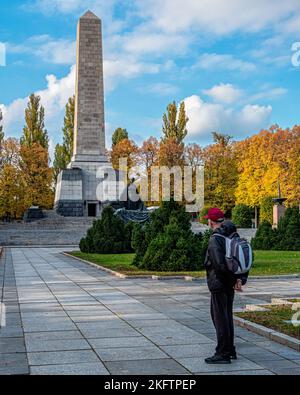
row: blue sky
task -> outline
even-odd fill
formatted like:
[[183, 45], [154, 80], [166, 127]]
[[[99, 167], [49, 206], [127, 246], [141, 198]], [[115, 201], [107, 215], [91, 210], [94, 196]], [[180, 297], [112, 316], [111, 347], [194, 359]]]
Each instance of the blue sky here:
[[78, 18], [89, 8], [102, 18], [104, 38], [105, 99], [107, 141], [109, 147], [112, 130], [120, 126], [127, 128], [131, 137], [138, 143], [151, 135], [159, 137], [161, 133], [161, 118], [169, 102], [185, 100], [187, 111], [190, 119], [188, 141], [205, 145], [211, 141], [211, 132], [218, 131], [230, 134], [239, 140], [275, 123], [283, 127], [291, 127], [299, 122], [300, 68], [292, 64], [292, 44], [300, 41], [300, 0], [225, 0], [58, 0], [13, 0], [1, 3], [0, 26], [0, 42], [5, 43], [7, 54], [6, 67], [0, 66], [0, 106], [4, 115], [4, 125], [6, 136], [20, 137], [24, 121], [24, 112], [28, 95], [33, 92], [40, 94], [46, 111], [46, 124], [51, 140], [51, 150], [62, 137], [61, 131], [65, 104], [74, 91], [76, 26]]

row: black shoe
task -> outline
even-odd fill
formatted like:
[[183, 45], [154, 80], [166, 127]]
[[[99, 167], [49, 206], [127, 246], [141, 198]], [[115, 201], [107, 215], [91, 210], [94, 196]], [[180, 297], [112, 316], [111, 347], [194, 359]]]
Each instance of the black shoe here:
[[237, 360], [237, 354], [235, 353], [231, 355], [230, 354], [230, 359], [233, 360]]
[[230, 364], [231, 362], [230, 358], [228, 357], [224, 357], [217, 355], [215, 355], [209, 358], [206, 358], [205, 361], [208, 364]]

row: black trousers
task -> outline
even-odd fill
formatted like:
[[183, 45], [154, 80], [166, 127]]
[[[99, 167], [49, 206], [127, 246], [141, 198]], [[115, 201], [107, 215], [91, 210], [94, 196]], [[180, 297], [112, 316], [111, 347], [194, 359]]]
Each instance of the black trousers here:
[[236, 352], [234, 344], [234, 333], [233, 312], [234, 290], [226, 292], [214, 293], [211, 294], [211, 316], [216, 330], [218, 343], [216, 349], [216, 354], [224, 357], [228, 357]]

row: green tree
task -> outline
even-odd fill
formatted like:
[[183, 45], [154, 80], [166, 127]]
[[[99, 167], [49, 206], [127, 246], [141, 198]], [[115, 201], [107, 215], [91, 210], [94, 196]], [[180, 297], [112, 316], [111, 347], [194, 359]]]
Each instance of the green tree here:
[[126, 225], [121, 219], [115, 216], [112, 207], [106, 207], [103, 211], [101, 220], [94, 221], [93, 227], [89, 229], [86, 237], [81, 240], [80, 247], [81, 252], [90, 253], [111, 254], [115, 254], [132, 252], [131, 245], [131, 236], [132, 226], [130, 223]]
[[63, 145], [57, 144], [55, 148], [54, 158], [53, 163], [53, 178], [56, 185], [58, 175], [62, 170], [66, 169], [67, 165], [68, 165], [67, 158], [65, 150], [65, 148]]
[[175, 100], [173, 103], [169, 104], [167, 108], [167, 112], [163, 116], [163, 135], [164, 133], [163, 141], [170, 139], [175, 139], [178, 144], [182, 144], [188, 132], [187, 129], [187, 124], [189, 119], [186, 115], [185, 107], [185, 103], [183, 101], [180, 105], [179, 112]]
[[45, 128], [45, 114], [44, 107], [40, 104], [41, 98], [33, 93], [29, 99], [28, 105], [25, 111], [25, 125], [23, 129], [23, 135], [21, 138], [21, 144], [30, 147], [34, 144], [38, 144], [42, 147], [48, 150], [48, 146], [49, 142], [47, 130]]
[[66, 105], [65, 115], [64, 119], [63, 136], [63, 145], [65, 152], [65, 159], [67, 164], [70, 163], [73, 154], [74, 134], [74, 130], [75, 108], [75, 98], [74, 96], [70, 98], [69, 98], [68, 102]]
[[123, 140], [128, 139], [128, 133], [126, 129], [121, 128], [117, 128], [113, 134], [112, 139], [112, 145], [115, 146], [120, 142]]
[[268, 222], [267, 221], [263, 221], [260, 225], [257, 231], [256, 236], [252, 239], [251, 244], [253, 249], [256, 250], [270, 250], [274, 249], [275, 244], [276, 230], [272, 230], [272, 225]]
[[215, 143], [220, 145], [221, 146], [225, 148], [229, 145], [233, 137], [229, 135], [216, 132], [212, 132], [213, 139]]
[[252, 226], [252, 209], [247, 206], [243, 204], [238, 204], [240, 205], [236, 205], [232, 211], [232, 219], [233, 221], [238, 227], [243, 228], [251, 228]]
[[160, 208], [151, 215], [151, 223], [144, 226], [139, 225], [135, 225], [132, 236], [132, 246], [136, 252], [136, 256], [133, 264], [137, 266], [148, 270], [165, 271], [171, 271], [194, 270], [200, 269], [204, 261], [205, 254], [202, 235], [194, 235], [191, 229], [190, 217], [183, 206], [172, 200], [169, 202], [163, 202]]
[[276, 247], [278, 250], [289, 251], [300, 251], [300, 215], [298, 207], [287, 208], [285, 215], [280, 220], [278, 226], [277, 232]]
[[63, 131], [63, 144], [57, 144], [55, 148], [54, 158], [53, 165], [53, 176], [55, 184], [57, 180], [58, 175], [62, 170], [66, 169], [71, 160], [73, 154], [74, 134], [75, 105], [75, 96], [69, 98], [67, 105], [66, 103]]
[[205, 206], [210, 207], [218, 207], [226, 211], [231, 209], [235, 204], [235, 195], [238, 178], [238, 166], [237, 155], [234, 149], [235, 145], [231, 140], [230, 136], [217, 133], [213, 133], [214, 144], [210, 145], [203, 149], [202, 156], [204, 162], [205, 184]]

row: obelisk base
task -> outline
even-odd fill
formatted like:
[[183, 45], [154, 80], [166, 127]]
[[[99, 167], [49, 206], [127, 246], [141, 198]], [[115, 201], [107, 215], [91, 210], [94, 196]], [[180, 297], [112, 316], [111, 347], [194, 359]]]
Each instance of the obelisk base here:
[[54, 207], [58, 214], [65, 216], [79, 216], [100, 217], [102, 212], [104, 202], [101, 202], [99, 195], [99, 186], [104, 180], [114, 172], [112, 165], [106, 157], [101, 158], [102, 161], [84, 161], [82, 156], [79, 161], [73, 161], [69, 164], [68, 169], [63, 171], [59, 174]]

